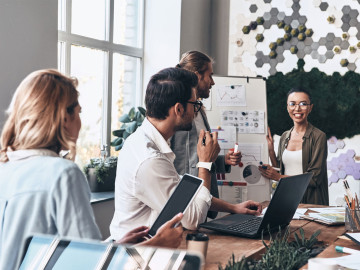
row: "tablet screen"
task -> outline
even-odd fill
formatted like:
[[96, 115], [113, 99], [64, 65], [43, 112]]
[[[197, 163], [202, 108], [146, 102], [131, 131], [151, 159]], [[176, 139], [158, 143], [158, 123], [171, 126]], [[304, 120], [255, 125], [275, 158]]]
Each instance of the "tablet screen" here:
[[202, 184], [203, 180], [197, 177], [192, 176], [187, 174], [185, 174], [165, 205], [161, 212], [149, 231], [149, 235], [154, 236], [159, 227], [160, 227], [165, 223], [173, 218], [177, 214], [181, 212], [184, 213], [187, 207]]

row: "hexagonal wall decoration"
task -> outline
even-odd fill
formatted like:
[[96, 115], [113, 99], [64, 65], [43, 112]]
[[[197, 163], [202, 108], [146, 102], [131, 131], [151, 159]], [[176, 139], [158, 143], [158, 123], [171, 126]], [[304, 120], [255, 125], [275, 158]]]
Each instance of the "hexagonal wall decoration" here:
[[251, 13], [255, 13], [257, 10], [258, 8], [255, 4], [251, 4], [253, 5], [250, 5], [249, 9]]
[[[314, 67], [325, 72], [335, 71], [337, 66], [342, 75], [348, 70], [359, 71], [356, 65], [360, 65], [360, 18], [359, 14], [360, 8], [360, 1], [346, 0], [339, 2], [328, 0], [310, 0], [303, 9], [304, 2], [299, 0], [284, 0], [283, 5], [276, 1], [266, 0], [257, 2], [252, 0], [230, 0], [247, 7], [247, 10], [229, 11], [234, 14], [230, 23], [231, 33], [236, 33], [237, 36], [233, 38], [230, 46], [236, 46], [236, 50], [230, 49], [230, 59], [234, 59], [246, 52], [254, 54], [258, 51], [264, 51], [264, 57], [256, 57], [256, 65], [236, 60], [229, 64], [229, 72], [232, 65], [241, 66], [239, 70], [253, 72], [254, 76], [258, 70], [263, 76], [268, 70], [273, 74], [277, 73], [278, 64], [282, 63], [280, 70], [284, 72], [288, 66], [287, 70], [292, 71], [295, 61], [283, 56], [284, 52], [288, 52], [299, 58], [306, 59], [307, 71]], [[319, 46], [326, 49], [319, 52]], [[271, 66], [264, 68], [265, 62]], [[244, 74], [231, 74], [235, 76]], [[327, 68], [331, 65], [335, 68]], [[276, 46], [270, 44], [275, 42]], [[270, 30], [274, 35], [269, 34]], [[243, 41], [242, 45], [239, 40]]]

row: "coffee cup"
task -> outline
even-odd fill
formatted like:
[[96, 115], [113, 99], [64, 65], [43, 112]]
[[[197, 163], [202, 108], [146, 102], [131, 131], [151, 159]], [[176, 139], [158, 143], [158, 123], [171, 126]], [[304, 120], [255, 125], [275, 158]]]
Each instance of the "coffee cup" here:
[[195, 251], [200, 253], [204, 256], [204, 260], [206, 258], [207, 250], [209, 239], [209, 238], [206, 234], [202, 233], [196, 233], [192, 234], [187, 234], [186, 238], [186, 242], [187, 250], [191, 251]]

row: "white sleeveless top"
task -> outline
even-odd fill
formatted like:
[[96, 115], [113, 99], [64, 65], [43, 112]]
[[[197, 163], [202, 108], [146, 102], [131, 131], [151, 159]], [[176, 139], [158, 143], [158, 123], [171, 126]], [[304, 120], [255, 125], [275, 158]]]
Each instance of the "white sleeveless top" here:
[[282, 161], [284, 165], [284, 174], [287, 175], [296, 175], [301, 174], [303, 173], [302, 160], [302, 150], [292, 151], [285, 149], [282, 156]]

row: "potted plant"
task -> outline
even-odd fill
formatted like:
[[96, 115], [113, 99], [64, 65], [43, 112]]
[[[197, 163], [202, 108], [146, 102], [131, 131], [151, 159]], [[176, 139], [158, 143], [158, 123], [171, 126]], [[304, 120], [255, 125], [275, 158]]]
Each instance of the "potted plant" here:
[[[101, 152], [101, 158], [91, 158], [89, 163], [85, 166], [84, 166], [83, 170], [88, 180], [91, 192], [98, 192], [113, 191], [115, 186], [116, 171], [117, 163], [117, 157], [107, 157], [106, 147], [105, 146]], [[121, 149], [127, 137], [136, 131], [136, 130], [142, 123], [145, 118], [146, 109], [138, 106], [137, 111], [134, 107], [130, 109], [129, 113], [123, 115], [118, 119], [122, 124], [121, 128], [112, 132], [112, 133], [116, 138], [110, 143], [115, 149], [117, 151]]]
[[84, 166], [84, 172], [87, 178], [90, 188], [91, 192], [99, 192], [112, 191], [114, 190], [116, 173], [117, 157], [101, 157], [99, 158], [91, 158], [90, 163]]
[[250, 259], [244, 257], [240, 259], [235, 259], [234, 253], [226, 266], [219, 265], [218, 270], [254, 270], [271, 269], [275, 270], [292, 269], [299, 269], [307, 262], [309, 258], [314, 257], [325, 249], [325, 245], [317, 240], [317, 236], [321, 233], [318, 229], [308, 240], [305, 236], [304, 230], [300, 227], [300, 237], [295, 231], [294, 236], [295, 241], [289, 242], [290, 230], [290, 225], [285, 230], [283, 235], [281, 232], [281, 227], [278, 232], [273, 239], [270, 233], [270, 240], [268, 244], [266, 244], [262, 236], [262, 241], [265, 248], [265, 253], [258, 259]]
[[123, 124], [120, 129], [116, 130], [115, 129], [112, 133], [116, 138], [111, 142], [111, 146], [115, 147], [116, 152], [117, 151], [121, 149], [127, 137], [136, 131], [136, 130], [142, 123], [145, 118], [146, 110], [142, 107], [137, 107], [138, 110], [136, 111], [134, 106], [133, 108], [131, 108], [128, 114], [125, 114], [120, 117], [119, 120]]

